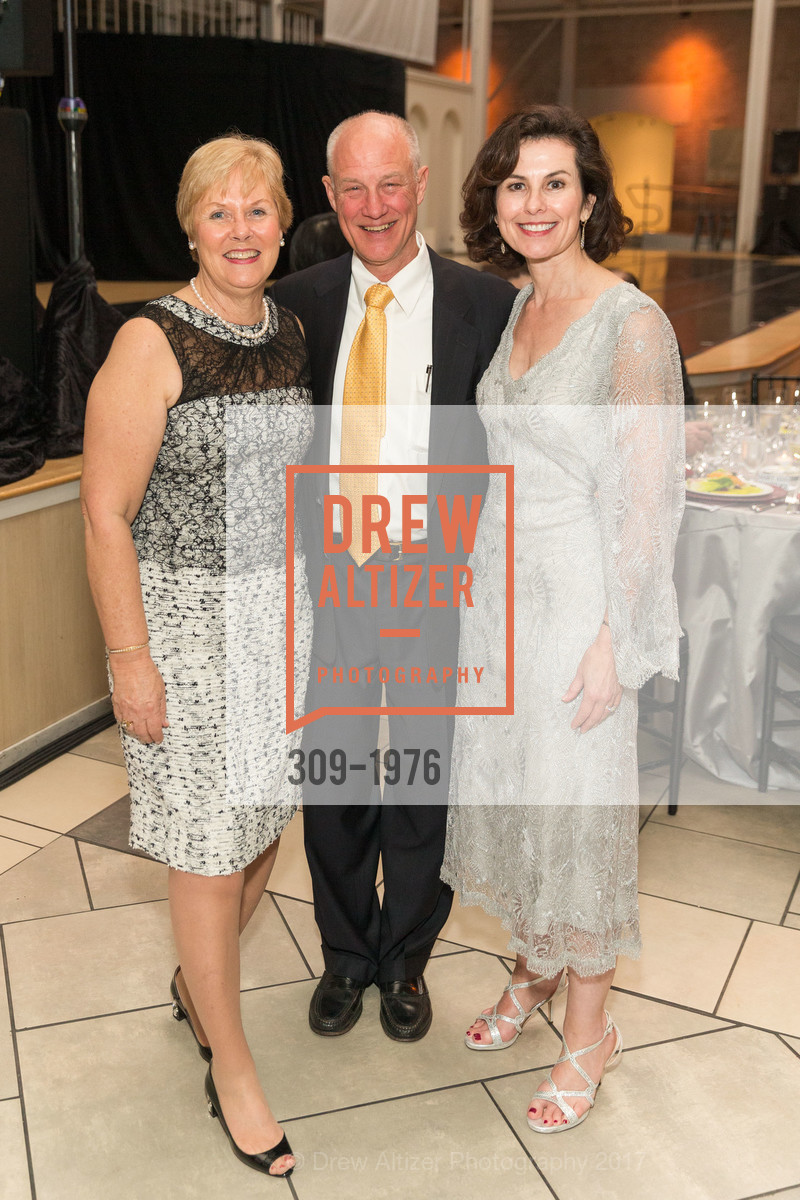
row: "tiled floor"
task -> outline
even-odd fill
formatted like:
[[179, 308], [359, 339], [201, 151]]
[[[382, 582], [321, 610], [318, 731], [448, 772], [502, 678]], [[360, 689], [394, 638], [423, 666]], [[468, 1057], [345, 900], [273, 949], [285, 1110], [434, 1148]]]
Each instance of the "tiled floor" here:
[[[110, 730], [0, 793], [0, 917], [5, 986], [0, 993], [0, 1195], [4, 1200], [134, 1200], [292, 1195], [301, 1200], [487, 1200], [747, 1200], [769, 1196], [800, 1198], [800, 1148], [795, 1110], [800, 1078], [800, 807], [743, 804], [740, 790], [717, 784], [714, 806], [690, 802], [708, 796], [709, 780], [697, 767], [685, 767], [678, 816], [665, 813], [665, 770], [642, 777], [641, 910], [645, 950], [639, 963], [621, 960], [610, 1003], [627, 1045], [621, 1068], [604, 1083], [590, 1121], [559, 1139], [538, 1138], [526, 1128], [524, 1111], [537, 1081], [558, 1052], [558, 1035], [542, 1016], [531, 1020], [518, 1044], [501, 1054], [469, 1054], [461, 1038], [474, 1013], [495, 998], [507, 976], [505, 936], [494, 919], [456, 904], [426, 974], [434, 1000], [434, 1025], [421, 1044], [391, 1043], [380, 1030], [376, 989], [366, 994], [363, 1018], [347, 1038], [319, 1039], [307, 1029], [307, 1003], [322, 967], [298, 816], [285, 834], [269, 892], [243, 939], [243, 1008], [247, 1029], [270, 1098], [302, 1162], [289, 1182], [269, 1181], [235, 1162], [217, 1125], [207, 1119], [202, 1091], [203, 1066], [185, 1027], [172, 1021], [167, 984], [173, 965], [164, 867], [125, 851], [126, 787], [116, 730]], [[552, 1013], [556, 1029], [563, 1018], [563, 998]]]

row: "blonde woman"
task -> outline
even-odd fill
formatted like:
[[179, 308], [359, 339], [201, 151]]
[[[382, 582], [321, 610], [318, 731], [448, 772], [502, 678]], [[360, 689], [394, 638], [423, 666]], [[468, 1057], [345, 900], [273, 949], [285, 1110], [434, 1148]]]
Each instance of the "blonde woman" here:
[[[292, 742], [283, 733], [284, 662], [285, 465], [301, 461], [314, 426], [305, 345], [297, 319], [265, 297], [264, 290], [292, 216], [279, 156], [268, 143], [238, 135], [213, 140], [192, 153], [182, 175], [176, 209], [198, 271], [189, 286], [148, 304], [120, 330], [87, 401], [83, 493], [89, 577], [108, 649], [115, 715], [121, 728], [131, 791], [131, 844], [168, 865], [170, 912], [179, 961], [171, 986], [175, 1018], [186, 1019], [208, 1068], [205, 1093], [239, 1160], [264, 1173], [286, 1176], [295, 1166], [290, 1147], [266, 1101], [243, 1030], [240, 1007], [239, 937], [261, 899], [274, 862], [280, 833], [292, 815], [295, 799], [287, 779]], [[226, 528], [226, 471], [229, 467], [230, 433], [238, 417], [266, 420], [268, 452], [259, 459], [258, 488], [246, 510], [249, 544], [260, 547], [255, 563], [231, 551], [231, 530]], [[296, 692], [303, 695], [311, 628], [310, 604], [303, 589], [304, 563], [297, 553], [295, 614]], [[253, 607], [245, 652], [226, 641], [226, 600], [231, 594]]]

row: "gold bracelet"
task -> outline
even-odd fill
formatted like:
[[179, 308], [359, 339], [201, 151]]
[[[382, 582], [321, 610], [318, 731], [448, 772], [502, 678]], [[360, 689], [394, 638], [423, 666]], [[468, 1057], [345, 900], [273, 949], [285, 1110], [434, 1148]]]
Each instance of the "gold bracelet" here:
[[122, 648], [112, 649], [106, 647], [106, 654], [118, 654], [130, 652], [146, 648], [149, 644], [149, 636], [146, 642], [140, 644], [128, 646]]

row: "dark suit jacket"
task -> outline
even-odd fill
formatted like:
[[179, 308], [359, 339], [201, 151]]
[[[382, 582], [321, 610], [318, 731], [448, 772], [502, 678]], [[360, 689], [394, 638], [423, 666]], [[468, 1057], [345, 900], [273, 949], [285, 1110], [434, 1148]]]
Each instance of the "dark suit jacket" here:
[[[431, 465], [486, 463], [486, 436], [474, 406], [476, 387], [491, 359], [507, 321], [516, 293], [511, 285], [491, 275], [444, 259], [429, 249], [433, 278], [433, 358], [429, 460]], [[303, 324], [309, 353], [315, 408], [315, 433], [306, 461], [313, 463], [329, 462], [330, 408], [335, 373], [350, 286], [352, 254], [341, 257], [279, 280], [270, 291], [274, 300], [296, 314]], [[319, 595], [323, 567], [321, 502], [328, 485], [328, 474], [307, 476], [301, 517], [312, 598]], [[438, 493], [447, 496], [449, 509], [455, 494], [485, 493], [486, 475], [433, 473], [428, 478], [427, 488], [432, 506]], [[328, 606], [316, 614], [314, 651], [324, 662], [332, 662], [336, 642], [332, 608]], [[454, 659], [457, 648], [458, 628], [451, 609], [431, 609], [430, 619], [437, 628], [434, 636], [443, 638], [447, 657]], [[446, 554], [436, 510], [433, 506], [428, 514], [429, 560], [438, 563], [455, 560]]]

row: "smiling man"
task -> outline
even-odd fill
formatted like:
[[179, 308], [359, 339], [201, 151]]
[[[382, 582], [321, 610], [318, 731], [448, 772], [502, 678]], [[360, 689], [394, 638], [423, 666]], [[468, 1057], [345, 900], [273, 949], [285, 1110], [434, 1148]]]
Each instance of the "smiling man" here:
[[[417, 1041], [431, 1026], [431, 1004], [422, 973], [451, 906], [452, 893], [439, 879], [444, 842], [453, 717], [409, 713], [408, 708], [453, 706], [458, 644], [458, 605], [399, 607], [391, 592], [391, 565], [407, 558], [417, 572], [467, 562], [446, 550], [435, 493], [453, 497], [485, 490], [480, 475], [435, 471], [435, 466], [485, 463], [485, 439], [474, 405], [475, 388], [496, 347], [517, 293], [501, 280], [438, 257], [416, 230], [417, 213], [429, 183], [413, 128], [398, 116], [368, 111], [341, 123], [329, 137], [326, 191], [353, 252], [281, 280], [271, 294], [303, 321], [310, 357], [315, 406], [315, 433], [308, 461], [331, 465], [331, 472], [312, 475], [303, 522], [309, 585], [316, 605], [324, 579], [335, 578], [342, 602], [317, 607], [306, 712], [333, 706], [378, 709], [385, 691], [391, 749], [383, 759], [377, 753], [379, 715], [325, 715], [305, 727], [305, 763], [336, 765], [320, 782], [320, 771], [302, 771], [305, 839], [326, 969], [310, 1003], [310, 1028], [326, 1037], [344, 1034], [359, 1020], [365, 988], [376, 981], [381, 992], [381, 1023], [389, 1038]], [[349, 554], [344, 544], [325, 546], [322, 527], [327, 495], [341, 494], [355, 513], [361, 510], [365, 476], [338, 468], [367, 462], [384, 465], [432, 466], [429, 474], [380, 474], [380, 492], [386, 499], [388, 540], [379, 545], [355, 530]], [[417, 541], [409, 546], [402, 527], [403, 494], [424, 492], [414, 532]], [[380, 860], [384, 895], [375, 887]], [[339, 516], [332, 537], [344, 539]]]

